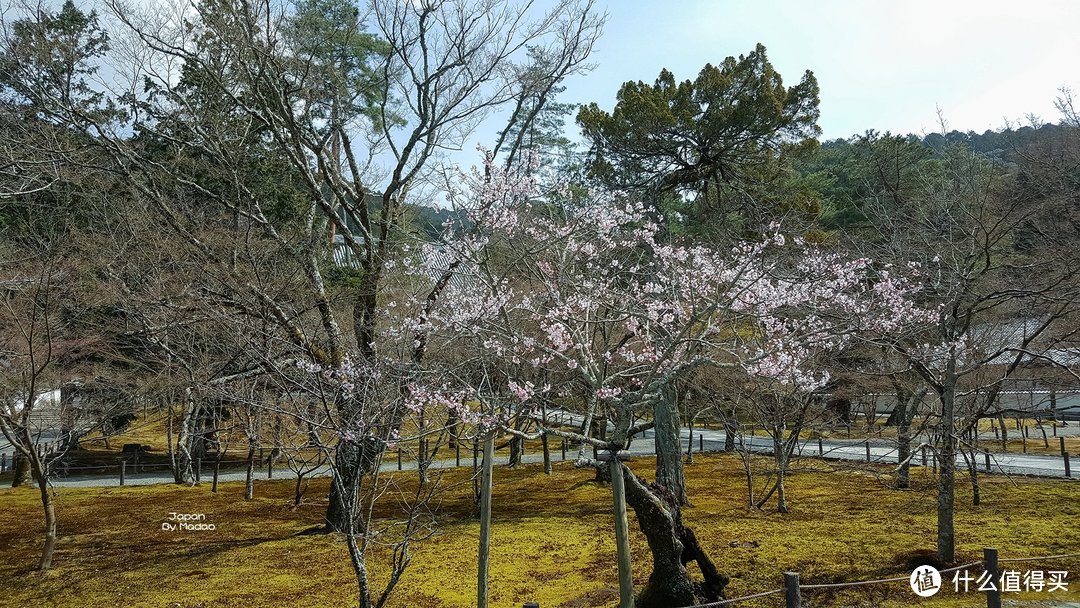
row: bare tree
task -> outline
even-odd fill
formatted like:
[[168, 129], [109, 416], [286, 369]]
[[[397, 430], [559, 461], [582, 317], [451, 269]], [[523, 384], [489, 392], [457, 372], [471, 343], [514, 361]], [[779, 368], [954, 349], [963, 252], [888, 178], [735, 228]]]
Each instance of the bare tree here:
[[[61, 394], [63, 386], [94, 373], [95, 366], [86, 361], [108, 355], [101, 336], [88, 331], [81, 325], [85, 312], [71, 286], [74, 269], [69, 261], [52, 255], [23, 252], [0, 264], [4, 277], [0, 282], [0, 431], [37, 487], [41, 501], [45, 525], [44, 544], [38, 566], [42, 571], [51, 568], [57, 536], [57, 520], [51, 478], [74, 442], [64, 441], [63, 433], [86, 433], [112, 414], [112, 408], [101, 409], [96, 416], [67, 416], [66, 424], [61, 423]], [[20, 477], [16, 466], [15, 484], [19, 483]]]
[[[939, 471], [937, 499], [938, 533], [938, 558], [947, 564], [955, 559], [955, 470], [964, 437], [974, 431], [981, 419], [995, 414], [1003, 385], [1028, 361], [1049, 360], [1047, 352], [1076, 331], [1070, 319], [1076, 314], [1080, 299], [1076, 286], [1080, 266], [1047, 213], [1049, 199], [1027, 196], [1011, 187], [1003, 170], [966, 148], [954, 147], [941, 151], [933, 163], [920, 166], [916, 186], [904, 192], [893, 189], [867, 206], [881, 247], [892, 252], [879, 257], [897, 260], [919, 259], [927, 281], [927, 304], [938, 307], [938, 319], [906, 337], [888, 342], [902, 360], [895, 370], [913, 369], [934, 394]], [[1047, 237], [1035, 244], [1023, 238], [1025, 232], [1040, 231]]]

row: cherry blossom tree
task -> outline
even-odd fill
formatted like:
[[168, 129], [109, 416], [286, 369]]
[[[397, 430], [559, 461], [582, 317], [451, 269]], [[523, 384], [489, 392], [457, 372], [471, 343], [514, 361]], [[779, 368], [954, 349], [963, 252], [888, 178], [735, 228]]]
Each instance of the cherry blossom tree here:
[[[678, 442], [678, 412], [672, 401], [672, 385], [678, 376], [703, 367], [730, 367], [794, 391], [812, 392], [828, 382], [828, 373], [816, 367], [817, 354], [841, 347], [863, 332], [888, 333], [933, 314], [914, 305], [915, 284], [906, 277], [919, 268], [878, 268], [862, 257], [853, 259], [786, 238], [776, 225], [760, 239], [724, 250], [666, 240], [642, 203], [603, 194], [570, 205], [558, 205], [553, 197], [540, 197], [526, 171], [503, 172], [490, 157], [484, 169], [458, 175], [450, 196], [468, 213], [469, 232], [449, 227], [443, 245], [460, 277], [417, 322], [433, 336], [479, 343], [486, 353], [498, 359], [511, 395], [524, 403], [538, 403], [551, 396], [582, 399], [586, 430], [594, 419], [614, 424], [606, 438], [567, 432], [541, 422], [541, 432], [567, 436], [582, 443], [576, 462], [583, 467], [601, 464], [585, 454], [588, 446], [613, 454], [626, 448], [631, 438], [650, 426], [656, 430], [656, 483], [649, 485], [622, 466], [627, 495], [653, 551], [654, 571], [638, 605], [670, 605], [720, 597], [724, 583], [689, 529], [682, 525], [678, 507], [686, 501]], [[525, 371], [555, 369], [562, 381], [539, 387]], [[695, 589], [683, 564], [696, 559], [707, 580]], [[652, 422], [632, 424], [635, 414], [652, 413]]]

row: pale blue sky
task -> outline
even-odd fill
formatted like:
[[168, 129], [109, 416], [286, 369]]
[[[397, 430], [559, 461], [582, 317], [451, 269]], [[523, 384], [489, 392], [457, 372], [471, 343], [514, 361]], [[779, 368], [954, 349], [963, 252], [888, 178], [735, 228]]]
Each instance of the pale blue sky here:
[[603, 0], [610, 17], [592, 59], [597, 66], [591, 75], [569, 79], [563, 102], [596, 102], [610, 111], [619, 85], [628, 80], [654, 81], [661, 68], [668, 68], [679, 79], [693, 78], [704, 64], [747, 52], [759, 41], [766, 45], [770, 59], [789, 85], [797, 82], [805, 68], [814, 71], [821, 88], [821, 124], [825, 138], [845, 137], [871, 129], [916, 133], [938, 131], [936, 109], [940, 107], [951, 128], [981, 132], [1023, 119], [1028, 112], [1056, 122], [1053, 102], [1061, 85], [1080, 89], [1080, 0], [975, 1], [965, 0], [801, 0]]

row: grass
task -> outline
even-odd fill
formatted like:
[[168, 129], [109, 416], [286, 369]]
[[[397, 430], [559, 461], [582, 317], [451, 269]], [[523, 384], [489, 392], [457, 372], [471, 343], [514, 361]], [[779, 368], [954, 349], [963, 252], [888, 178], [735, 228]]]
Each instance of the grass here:
[[[242, 501], [242, 484], [226, 483], [213, 495], [207, 485], [61, 489], [56, 494], [61, 536], [53, 570], [43, 575], [32, 570], [40, 547], [41, 509], [33, 489], [0, 489], [0, 580], [20, 582], [6, 586], [0, 605], [56, 607], [119, 604], [129, 607], [337, 606], [355, 603], [355, 584], [343, 542], [336, 537], [298, 535], [321, 520], [328, 481], [313, 480], [304, 506], [292, 511], [290, 480], [257, 481], [255, 501]], [[806, 472], [791, 475], [788, 485], [791, 514], [746, 510], [741, 464], [734, 456], [699, 455], [686, 472], [693, 505], [683, 513], [722, 572], [730, 575], [729, 597], [778, 588], [783, 570], [799, 571], [804, 583], [841, 582], [908, 575], [911, 556], [934, 549], [932, 478], [917, 476], [914, 483], [923, 490], [890, 490], [874, 474]], [[553, 476], [545, 476], [538, 465], [496, 469], [490, 606], [510, 608], [535, 600], [544, 608], [614, 606], [616, 582], [610, 489], [592, 483], [592, 473], [559, 463]], [[958, 483], [958, 556], [962, 562], [978, 561], [983, 546], [999, 547], [1003, 558], [1080, 552], [1080, 486], [1073, 482], [983, 478], [983, 505], [972, 508], [967, 483]], [[473, 518], [468, 470], [456, 470], [439, 480], [447, 487], [437, 506], [441, 524], [434, 536], [416, 545], [413, 560], [389, 606], [428, 608], [474, 605], [478, 525]], [[979, 606], [981, 598], [947, 592], [919, 603], [903, 582], [838, 593], [806, 592], [813, 606]], [[1080, 599], [1080, 559], [1013, 566], [1021, 568], [1070, 570], [1072, 592], [1019, 596], [1032, 599]], [[170, 512], [204, 513], [214, 532], [162, 532], [161, 523]], [[649, 549], [631, 520], [635, 583], [643, 586], [649, 573]], [[377, 548], [369, 561], [375, 583], [385, 578], [386, 550]], [[631, 464], [649, 478], [650, 461], [643, 458]], [[739, 606], [778, 606], [777, 598]], [[400, 474], [403, 488], [413, 483], [416, 475]]]

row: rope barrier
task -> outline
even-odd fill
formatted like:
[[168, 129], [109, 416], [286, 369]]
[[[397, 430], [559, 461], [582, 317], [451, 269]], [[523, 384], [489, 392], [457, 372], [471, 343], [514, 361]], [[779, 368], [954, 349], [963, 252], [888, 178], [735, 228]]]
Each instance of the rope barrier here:
[[819, 589], [838, 588], [860, 586], [883, 583], [908, 581], [910, 577], [897, 577], [899, 578], [880, 579], [865, 581], [860, 581], [845, 583], [813, 584], [799, 584], [800, 589]]
[[950, 568], [940, 571], [941, 575], [950, 572], [957, 571], [977, 566], [981, 566], [985, 562], [979, 561]]
[[682, 607], [685, 608], [717, 608], [723, 606], [727, 606], [739, 602], [768, 596], [784, 592], [785, 588], [781, 588], [737, 598], [727, 599], [711, 603]]
[[1020, 562], [1039, 561], [1069, 558], [1080, 557], [1080, 553], [1075, 553], [1071, 554], [1066, 554], [1046, 556], [1023, 558], [998, 559], [998, 563], [1013, 562]]
[[[799, 590], [832, 589], [854, 587], [885, 583], [902, 582], [908, 582], [910, 577], [901, 577], [839, 583], [799, 584]], [[703, 604], [696, 604], [682, 608], [717, 608], [730, 605], [735, 603], [768, 596], [784, 592], [785, 588], [781, 588], [750, 595]], [[998, 563], [1039, 561], [1080, 557], [1079, 553], [1017, 558], [998, 559]], [[984, 561], [978, 561], [948, 568], [940, 571], [941, 574], [962, 570], [984, 565]]]

